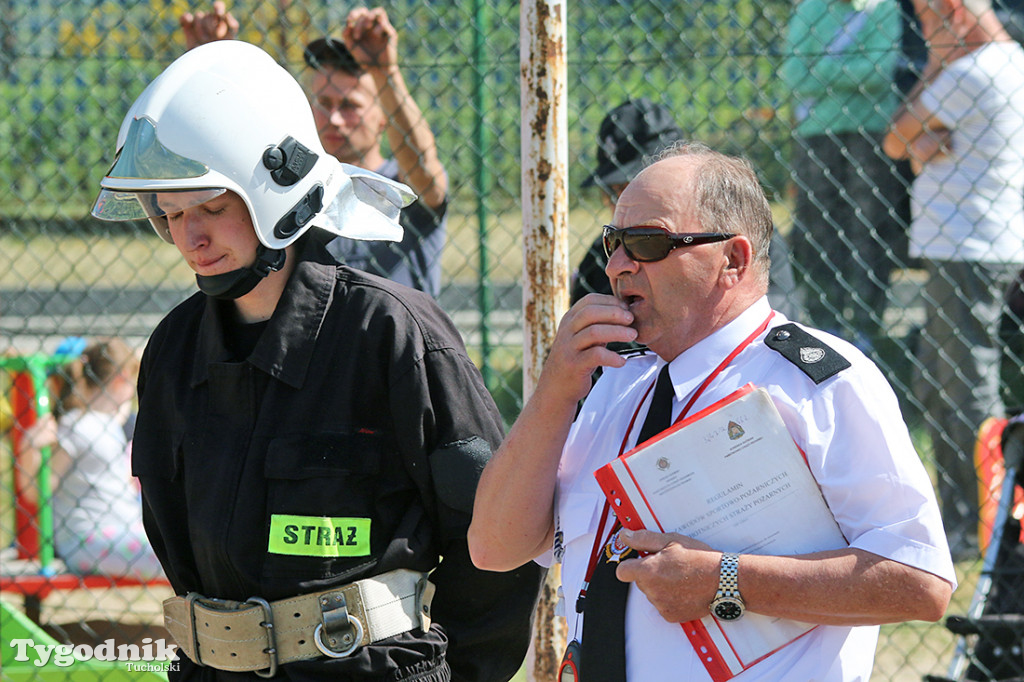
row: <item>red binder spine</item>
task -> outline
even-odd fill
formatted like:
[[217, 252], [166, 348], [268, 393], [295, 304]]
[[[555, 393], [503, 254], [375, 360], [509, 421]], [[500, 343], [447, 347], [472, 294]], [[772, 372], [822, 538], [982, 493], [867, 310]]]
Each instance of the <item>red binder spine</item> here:
[[703, 623], [698, 620], [680, 624], [694, 650], [700, 657], [703, 664], [714, 682], [726, 682], [734, 677], [736, 673], [729, 669], [707, 631]]
[[605, 466], [595, 472], [595, 476], [600, 486], [605, 493], [610, 507], [624, 527], [630, 530], [642, 530], [644, 527], [631, 499], [624, 493], [618, 476], [611, 466]]

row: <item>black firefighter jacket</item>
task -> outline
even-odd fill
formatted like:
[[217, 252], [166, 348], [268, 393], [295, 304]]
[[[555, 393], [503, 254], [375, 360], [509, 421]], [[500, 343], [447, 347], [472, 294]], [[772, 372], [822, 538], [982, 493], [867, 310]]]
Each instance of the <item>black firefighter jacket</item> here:
[[[271, 601], [325, 589], [398, 568], [429, 571], [436, 587], [430, 632], [412, 631], [361, 649], [348, 658], [296, 662], [281, 666], [277, 677], [294, 680], [448, 680], [507, 680], [515, 674], [526, 652], [542, 570], [532, 563], [506, 574], [479, 571], [470, 562], [466, 538], [476, 483], [483, 465], [503, 437], [500, 416], [454, 325], [429, 296], [334, 263], [310, 238], [272, 318], [247, 359], [233, 362], [223, 337], [230, 306], [197, 293], [174, 309], [158, 326], [145, 349], [139, 383], [139, 411], [133, 446], [133, 471], [141, 481], [146, 529], [176, 593], [239, 600], [257, 596]], [[358, 533], [345, 539], [347, 547], [320, 551], [328, 557], [291, 554], [286, 541], [327, 544], [342, 539], [305, 535], [294, 518], [337, 517], [351, 520]], [[183, 657], [177, 680], [257, 680], [255, 676], [198, 667]]]

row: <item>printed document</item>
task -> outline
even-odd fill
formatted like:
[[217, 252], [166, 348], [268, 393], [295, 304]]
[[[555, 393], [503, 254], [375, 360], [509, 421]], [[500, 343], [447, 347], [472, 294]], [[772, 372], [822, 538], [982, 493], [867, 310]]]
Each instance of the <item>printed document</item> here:
[[[674, 532], [695, 538], [719, 550], [747, 554], [780, 555], [801, 554], [849, 546], [768, 392], [749, 384], [719, 402], [677, 424], [594, 473], [624, 528]], [[748, 613], [736, 621], [722, 622], [711, 616], [680, 625], [716, 682], [724, 682], [815, 627], [811, 624]]]

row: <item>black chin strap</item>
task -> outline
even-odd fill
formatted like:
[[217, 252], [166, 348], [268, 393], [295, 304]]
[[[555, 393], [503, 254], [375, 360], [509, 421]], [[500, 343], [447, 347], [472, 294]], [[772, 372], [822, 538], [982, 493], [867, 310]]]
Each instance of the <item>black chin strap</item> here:
[[251, 266], [224, 273], [210, 276], [196, 275], [197, 285], [202, 292], [210, 297], [221, 300], [234, 300], [247, 294], [255, 288], [257, 284], [272, 271], [279, 271], [284, 265], [286, 253], [283, 249], [275, 250], [269, 249], [261, 244], [258, 249], [255, 263]]

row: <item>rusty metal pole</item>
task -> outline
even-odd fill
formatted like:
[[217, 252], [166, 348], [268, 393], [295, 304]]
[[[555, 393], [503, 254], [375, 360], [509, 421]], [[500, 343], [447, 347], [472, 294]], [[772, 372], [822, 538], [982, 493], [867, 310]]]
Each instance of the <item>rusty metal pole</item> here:
[[[520, 23], [522, 202], [524, 257], [523, 294], [524, 318], [524, 350], [523, 371], [524, 399], [531, 394], [539, 378], [544, 359], [553, 341], [559, 320], [568, 306], [568, 177], [566, 39], [566, 7], [563, 0], [528, 0], [521, 4]], [[555, 614], [560, 577], [557, 565], [549, 574], [538, 607], [532, 653], [533, 664], [527, 675], [534, 682], [554, 682], [565, 643], [565, 620]]]

